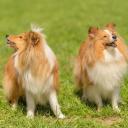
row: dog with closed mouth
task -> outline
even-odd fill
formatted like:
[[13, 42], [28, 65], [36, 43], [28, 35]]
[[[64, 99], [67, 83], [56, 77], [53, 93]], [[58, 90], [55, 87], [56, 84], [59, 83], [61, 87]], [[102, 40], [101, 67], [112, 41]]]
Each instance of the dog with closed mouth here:
[[105, 28], [101, 29], [94, 27], [90, 27], [88, 31], [88, 36], [86, 40], [81, 46], [77, 57], [76, 60], [74, 71], [75, 78], [76, 82], [78, 88], [81, 89], [83, 94], [82, 99], [87, 100], [96, 104], [97, 106], [97, 110], [101, 110], [100, 109], [103, 105], [102, 100], [107, 100], [111, 101], [112, 106], [113, 110], [119, 112], [120, 110], [118, 106], [118, 104], [120, 100], [120, 92], [121, 82], [123, 77], [127, 70], [127, 66], [128, 52], [127, 46], [125, 45], [123, 40], [117, 33], [115, 29], [115, 24], [111, 23], [108, 23]]
[[34, 117], [34, 115], [35, 109], [37, 104], [46, 104], [48, 101], [50, 105], [53, 112], [57, 118], [61, 118], [61, 119], [65, 117], [62, 113], [57, 99], [57, 92], [59, 87], [58, 64], [55, 54], [53, 52], [46, 42], [44, 34], [42, 33], [40, 28], [34, 27], [33, 27], [31, 31], [27, 32], [17, 35], [9, 35], [5, 38], [7, 38], [7, 44], [11, 47], [12, 47], [17, 50], [16, 51], [10, 58], [7, 64], [5, 69], [4, 82], [4, 88], [6, 97], [9, 99], [14, 107], [17, 104], [18, 98], [24, 94], [20, 92], [24, 92], [25, 94], [27, 106], [27, 117], [31, 117], [30, 118]]

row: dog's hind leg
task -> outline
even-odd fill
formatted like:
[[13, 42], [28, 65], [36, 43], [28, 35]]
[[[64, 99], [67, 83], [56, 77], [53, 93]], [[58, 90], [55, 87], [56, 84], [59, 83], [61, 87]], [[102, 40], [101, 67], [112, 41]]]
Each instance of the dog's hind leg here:
[[13, 110], [16, 109], [19, 97], [19, 87], [16, 81], [17, 80], [12, 79], [14, 80], [8, 78], [10, 77], [6, 75], [4, 79], [3, 85], [5, 96], [8, 102], [8, 104], [9, 102]]

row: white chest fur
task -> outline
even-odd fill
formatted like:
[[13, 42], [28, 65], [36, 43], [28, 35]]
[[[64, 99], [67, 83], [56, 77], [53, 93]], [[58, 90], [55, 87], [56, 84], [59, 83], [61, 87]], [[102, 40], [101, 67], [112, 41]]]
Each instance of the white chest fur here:
[[26, 90], [32, 93], [34, 97], [35, 98], [37, 103], [45, 104], [45, 103], [47, 100], [48, 95], [52, 88], [53, 82], [53, 75], [49, 76], [49, 78], [45, 79], [44, 81], [42, 77], [42, 80], [38, 78], [36, 78], [31, 75], [31, 71], [29, 70], [25, 72], [24, 75], [23, 81], [24, 85], [23, 85], [25, 89]]
[[[52, 89], [53, 85], [53, 74], [49, 74], [51, 75], [47, 77], [49, 78], [41, 78], [41, 79], [37, 77], [35, 79], [34, 75], [33, 77], [31, 72], [28, 68], [28, 70], [24, 72], [24, 81], [25, 85], [24, 85], [26, 90], [31, 92], [35, 97], [35, 98], [38, 103], [45, 104], [45, 103], [47, 100], [48, 95], [49, 93], [53, 88]], [[55, 64], [55, 60], [56, 58], [54, 54], [50, 48], [47, 44], [48, 43], [44, 43], [44, 52], [47, 59], [50, 65], [50, 69], [48, 70], [53, 70], [53, 68]]]
[[21, 70], [19, 66], [19, 55], [17, 53], [15, 54], [14, 65], [18, 73], [21, 74]]
[[122, 55], [117, 48], [110, 48], [112, 47], [109, 48], [105, 50], [104, 51], [104, 61], [105, 63], [108, 62], [120, 61], [121, 60], [123, 56]]
[[87, 68], [88, 73], [90, 80], [94, 82], [95, 86], [97, 86], [97, 89], [103, 91], [112, 91], [114, 88], [119, 86], [120, 84], [121, 79], [125, 72], [126, 72], [126, 68], [127, 68], [126, 62], [121, 62], [121, 61], [123, 57], [123, 56], [119, 51], [117, 48], [113, 48], [115, 49], [110, 49], [104, 50], [104, 61], [102, 62], [97, 62], [93, 68]]

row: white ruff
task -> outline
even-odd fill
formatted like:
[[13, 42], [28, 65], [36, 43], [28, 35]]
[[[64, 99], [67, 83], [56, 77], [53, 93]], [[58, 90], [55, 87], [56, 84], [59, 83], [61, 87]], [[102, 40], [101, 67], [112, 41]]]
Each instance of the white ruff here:
[[89, 88], [88, 89], [86, 93], [89, 93], [86, 95], [90, 96], [94, 93], [98, 93], [101, 97], [105, 98], [109, 98], [110, 96], [110, 95], [114, 89], [120, 87], [120, 83], [123, 76], [126, 71], [127, 67], [126, 63], [125, 62], [119, 63], [120, 60], [124, 58], [123, 57], [117, 48], [113, 49], [110, 49], [104, 50], [104, 61], [102, 62], [97, 62], [93, 68], [91, 68], [87, 67], [87, 69], [88, 75], [90, 79], [94, 84]]
[[45, 80], [42, 78], [42, 80], [38, 78], [36, 78], [31, 75], [31, 70], [30, 72], [29, 70], [25, 72], [24, 77], [24, 84], [25, 84], [24, 86], [25, 90], [26, 90], [32, 93], [37, 103], [44, 104], [47, 102], [49, 93], [50, 93], [53, 88], [52, 85], [53, 87], [53, 75], [49, 76], [49, 78]]

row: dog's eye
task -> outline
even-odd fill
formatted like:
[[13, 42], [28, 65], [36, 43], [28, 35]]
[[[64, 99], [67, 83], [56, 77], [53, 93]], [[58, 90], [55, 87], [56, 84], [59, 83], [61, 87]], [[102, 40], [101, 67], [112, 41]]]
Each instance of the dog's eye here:
[[24, 37], [20, 36], [18, 37], [21, 39]]
[[108, 37], [106, 36], [105, 34], [104, 38]]

